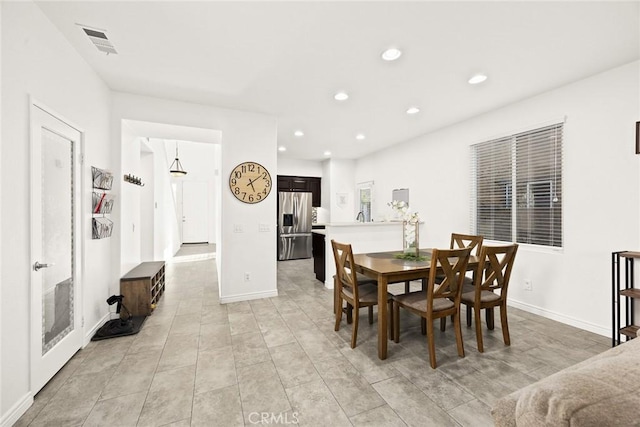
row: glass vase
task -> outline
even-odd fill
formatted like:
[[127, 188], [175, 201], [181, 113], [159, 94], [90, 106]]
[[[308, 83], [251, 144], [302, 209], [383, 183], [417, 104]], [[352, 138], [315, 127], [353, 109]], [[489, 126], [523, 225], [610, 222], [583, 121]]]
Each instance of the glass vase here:
[[411, 254], [417, 257], [419, 256], [419, 223], [416, 221], [403, 221], [403, 252], [407, 254]]

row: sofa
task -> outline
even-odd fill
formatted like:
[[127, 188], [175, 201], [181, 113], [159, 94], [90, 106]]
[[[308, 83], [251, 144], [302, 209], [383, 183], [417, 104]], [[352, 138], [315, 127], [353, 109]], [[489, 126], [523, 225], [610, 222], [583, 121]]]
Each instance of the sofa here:
[[490, 411], [497, 427], [510, 426], [640, 426], [640, 337], [619, 345], [510, 394], [498, 400]]

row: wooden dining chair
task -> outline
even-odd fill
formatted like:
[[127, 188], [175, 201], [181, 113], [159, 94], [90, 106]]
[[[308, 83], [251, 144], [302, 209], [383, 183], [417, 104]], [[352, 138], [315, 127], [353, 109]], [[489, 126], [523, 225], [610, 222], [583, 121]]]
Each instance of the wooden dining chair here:
[[[351, 266], [355, 265], [351, 245], [336, 242], [335, 240], [331, 240], [336, 266], [336, 274], [334, 283], [336, 300], [335, 319], [335, 331], [339, 331], [343, 310], [343, 301], [347, 302], [347, 324], [353, 321], [352, 332], [351, 347], [355, 349], [359, 319], [359, 309], [362, 307], [368, 307], [369, 324], [373, 324], [373, 306], [378, 305], [378, 296], [377, 281], [374, 279], [367, 278], [357, 273]], [[392, 295], [388, 294], [389, 308], [390, 314], [392, 310]], [[390, 336], [393, 337], [393, 319], [390, 319]], [[355, 316], [351, 315], [355, 309]]]
[[483, 236], [477, 235], [471, 235], [456, 233], [451, 233], [450, 249], [459, 248], [467, 248], [467, 247], [472, 249], [471, 255], [475, 256], [479, 255], [480, 251], [482, 247], [483, 240]]
[[[479, 235], [471, 235], [456, 233], [451, 233], [450, 249], [463, 248], [471, 248], [471, 256], [478, 256], [482, 247], [483, 240], [483, 236]], [[465, 279], [465, 284], [469, 286], [473, 285], [473, 280], [470, 276]], [[442, 279], [442, 274], [438, 276]]]
[[[450, 245], [450, 249], [463, 248], [471, 248], [471, 256], [478, 256], [482, 246], [483, 240], [483, 236], [479, 235], [472, 235], [457, 233], [451, 233]], [[463, 282], [463, 293], [471, 291], [474, 281], [474, 276], [469, 277], [465, 275]], [[442, 318], [440, 326], [441, 331], [445, 331], [446, 327], [446, 318]], [[438, 275], [438, 279], [442, 280], [442, 275]]]
[[[461, 249], [434, 249], [432, 253], [429, 277], [426, 290], [394, 296], [393, 308], [394, 340], [397, 344], [400, 338], [399, 317], [399, 311], [401, 307], [421, 317], [423, 332], [427, 333], [428, 348], [431, 368], [436, 368], [436, 361], [434, 335], [434, 323], [435, 319], [453, 315], [458, 354], [464, 358], [464, 351], [459, 312], [462, 283], [469, 259], [471, 248], [463, 248]], [[437, 280], [438, 273], [442, 274], [442, 280]]]
[[491, 310], [495, 307], [499, 307], [504, 341], [505, 345], [510, 345], [510, 339], [507, 318], [507, 294], [510, 277], [518, 247], [518, 243], [504, 246], [484, 246], [480, 253], [480, 258], [487, 261], [479, 263], [476, 271], [474, 288], [470, 291], [462, 293], [460, 300], [467, 308], [467, 319], [470, 320], [472, 309], [475, 316], [475, 323], [478, 351], [483, 353], [483, 340], [480, 310]]

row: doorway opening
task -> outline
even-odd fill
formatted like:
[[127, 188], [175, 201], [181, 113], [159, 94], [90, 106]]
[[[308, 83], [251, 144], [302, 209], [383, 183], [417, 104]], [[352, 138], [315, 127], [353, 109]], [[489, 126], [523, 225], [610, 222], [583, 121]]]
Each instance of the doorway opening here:
[[[219, 243], [221, 186], [219, 176], [221, 153], [221, 132], [215, 130], [129, 120], [123, 120], [123, 174], [127, 164], [131, 165], [133, 175], [140, 175], [145, 183], [143, 187], [122, 185], [122, 217], [123, 228], [129, 221], [133, 223], [131, 235], [123, 234], [121, 245], [121, 264], [130, 266], [146, 261], [171, 260], [184, 243], [206, 243], [212, 245]], [[174, 177], [169, 172], [178, 146], [181, 163], [187, 173], [180, 177]]]

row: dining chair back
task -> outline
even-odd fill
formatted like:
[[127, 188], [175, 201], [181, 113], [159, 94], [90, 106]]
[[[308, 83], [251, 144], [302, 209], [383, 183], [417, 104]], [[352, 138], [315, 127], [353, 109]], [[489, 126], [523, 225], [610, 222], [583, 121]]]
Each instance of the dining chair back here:
[[459, 248], [471, 247], [472, 251], [471, 255], [478, 256], [481, 249], [483, 241], [483, 236], [477, 235], [471, 235], [456, 233], [452, 233], [451, 236], [450, 249]]
[[[373, 324], [373, 306], [377, 305], [378, 299], [377, 281], [375, 279], [367, 278], [359, 274], [352, 268], [355, 264], [351, 245], [337, 242], [331, 239], [332, 248], [336, 267], [336, 274], [334, 278], [335, 306], [335, 331], [339, 331], [343, 310], [343, 302], [346, 302], [347, 322], [349, 323], [353, 322], [351, 345], [353, 349], [356, 345], [359, 318], [359, 308], [368, 306], [369, 324]], [[389, 299], [389, 306], [391, 310], [393, 300]], [[355, 309], [355, 317], [352, 315]]]
[[393, 306], [393, 321], [395, 329], [393, 335], [395, 342], [399, 342], [400, 335], [399, 320], [399, 308], [405, 308], [410, 312], [421, 317], [423, 333], [426, 333], [431, 367], [436, 368], [436, 362], [434, 332], [434, 320], [451, 315], [453, 319], [458, 353], [459, 357], [464, 357], [464, 351], [459, 312], [462, 284], [469, 260], [471, 249], [470, 247], [458, 249], [436, 249], [432, 250], [429, 277], [426, 290], [395, 296]]
[[[451, 233], [450, 249], [463, 248], [471, 248], [471, 256], [478, 256], [483, 242], [483, 236], [479, 235], [472, 235], [456, 233]], [[474, 273], [470, 276], [465, 276], [463, 283], [463, 292], [469, 291], [474, 282]], [[442, 317], [441, 324], [441, 330], [444, 331], [446, 326], [446, 319]], [[440, 273], [437, 279], [442, 279], [442, 275]]]
[[519, 244], [514, 244], [498, 246], [484, 246], [480, 253], [480, 259], [485, 261], [478, 264], [475, 274], [475, 280], [474, 289], [461, 295], [461, 302], [467, 306], [467, 314], [472, 308], [474, 313], [478, 351], [483, 353], [483, 340], [480, 310], [492, 310], [494, 306], [500, 308], [502, 332], [505, 345], [510, 345], [510, 339], [507, 318], [507, 297], [510, 278]]

